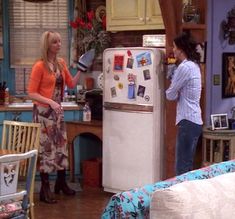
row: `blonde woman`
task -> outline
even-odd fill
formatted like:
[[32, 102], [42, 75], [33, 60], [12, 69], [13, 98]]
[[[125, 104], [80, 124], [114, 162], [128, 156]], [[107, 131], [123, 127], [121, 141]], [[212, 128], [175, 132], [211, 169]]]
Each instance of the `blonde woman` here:
[[59, 33], [51, 31], [47, 31], [42, 34], [41, 41], [41, 58], [34, 65], [29, 79], [28, 90], [28, 94], [31, 99], [33, 99], [34, 104], [33, 111], [33, 121], [41, 123], [40, 147], [39, 154], [39, 168], [41, 180], [40, 200], [49, 203], [56, 203], [54, 196], [50, 189], [49, 180], [49, 174], [53, 172], [57, 171], [57, 178], [54, 189], [55, 193], [59, 193], [61, 191], [66, 195], [74, 195], [75, 191], [68, 187], [65, 178], [66, 176], [65, 171], [68, 166], [67, 136], [64, 119], [64, 112], [61, 103], [63, 99], [63, 95], [64, 87], [74, 88], [78, 82], [80, 74], [79, 70], [74, 77], [70, 73], [64, 60], [58, 57], [58, 53], [61, 48], [61, 37]]

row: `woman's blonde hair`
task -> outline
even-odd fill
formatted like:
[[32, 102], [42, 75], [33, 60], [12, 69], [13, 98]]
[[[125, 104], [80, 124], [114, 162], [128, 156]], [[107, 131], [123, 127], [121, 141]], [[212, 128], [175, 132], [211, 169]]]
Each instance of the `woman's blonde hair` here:
[[[61, 40], [61, 37], [59, 33], [58, 32], [50, 31], [46, 31], [42, 34], [41, 39], [41, 60], [42, 60], [49, 71], [49, 72], [53, 72], [52, 71], [49, 67], [48, 52], [48, 50], [50, 46], [54, 40]], [[60, 71], [64, 68], [63, 67], [60, 61], [60, 58], [56, 57], [55, 61], [55, 65]]]

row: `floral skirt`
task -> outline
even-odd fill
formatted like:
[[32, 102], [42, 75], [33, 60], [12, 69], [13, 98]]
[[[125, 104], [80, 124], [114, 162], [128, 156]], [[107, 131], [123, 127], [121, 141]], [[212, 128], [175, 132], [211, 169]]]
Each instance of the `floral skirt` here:
[[41, 123], [40, 143], [39, 154], [39, 171], [42, 172], [48, 173], [60, 170], [66, 169], [68, 166], [68, 157], [66, 126], [65, 128], [64, 114], [63, 112], [60, 114], [56, 114], [53, 108], [34, 105], [33, 110], [33, 118], [34, 122], [38, 122]]

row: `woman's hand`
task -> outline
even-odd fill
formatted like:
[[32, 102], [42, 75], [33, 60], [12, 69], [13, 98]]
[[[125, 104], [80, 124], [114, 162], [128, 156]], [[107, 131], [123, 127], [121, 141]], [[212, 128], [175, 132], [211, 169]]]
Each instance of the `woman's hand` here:
[[51, 101], [50, 105], [53, 110], [58, 114], [62, 113], [63, 107], [61, 105], [54, 101]]
[[57, 114], [62, 113], [63, 109], [63, 107], [59, 104], [51, 99], [44, 97], [37, 93], [29, 93], [28, 97], [29, 96], [32, 100], [35, 100], [44, 104], [46, 104], [50, 106]]

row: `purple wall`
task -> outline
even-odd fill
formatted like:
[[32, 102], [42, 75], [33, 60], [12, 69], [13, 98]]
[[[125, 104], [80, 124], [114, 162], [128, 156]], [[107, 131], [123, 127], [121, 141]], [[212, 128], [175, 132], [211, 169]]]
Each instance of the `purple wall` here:
[[[235, 52], [235, 45], [229, 45], [227, 41], [221, 40], [221, 34], [220, 25], [223, 20], [227, 21], [227, 14], [235, 5], [235, 0], [208, 0], [208, 7], [207, 30], [207, 49], [206, 72], [206, 85], [207, 89], [206, 94], [206, 103], [207, 101], [206, 110], [206, 121], [207, 125], [210, 124], [210, 115], [218, 113], [228, 113], [228, 118], [232, 117], [231, 116], [231, 109], [235, 104], [235, 97], [226, 98], [222, 98], [222, 53], [227, 52]], [[220, 85], [213, 85], [213, 79], [215, 74], [220, 75]]]

